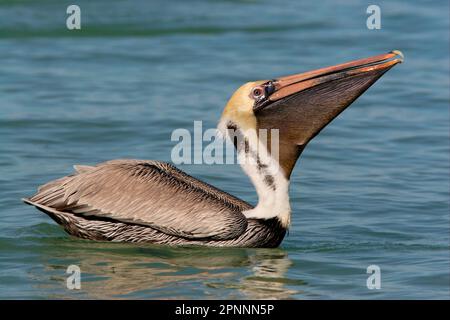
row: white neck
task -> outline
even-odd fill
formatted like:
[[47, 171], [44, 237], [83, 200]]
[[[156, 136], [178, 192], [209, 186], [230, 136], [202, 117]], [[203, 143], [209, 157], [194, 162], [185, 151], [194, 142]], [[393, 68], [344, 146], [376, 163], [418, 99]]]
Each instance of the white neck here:
[[279, 165], [278, 161], [272, 158], [265, 145], [258, 138], [254, 130], [247, 130], [244, 134], [245, 139], [244, 146], [238, 147], [238, 160], [243, 170], [249, 177], [255, 187], [258, 197], [258, 203], [256, 207], [243, 212], [247, 218], [264, 219], [268, 219], [278, 217], [282, 225], [287, 228], [290, 223], [290, 217], [291, 211], [289, 199], [289, 180], [285, 178], [283, 171]]

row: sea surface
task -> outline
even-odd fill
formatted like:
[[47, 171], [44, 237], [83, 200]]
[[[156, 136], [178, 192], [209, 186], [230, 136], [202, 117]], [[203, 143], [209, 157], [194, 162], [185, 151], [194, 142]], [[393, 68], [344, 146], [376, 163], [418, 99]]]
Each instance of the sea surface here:
[[[262, 299], [449, 299], [449, 6], [447, 1], [376, 1], [381, 9], [381, 30], [368, 30], [366, 9], [374, 1], [272, 1], [268, 0], [162, 1], [75, 1], [81, 7], [81, 30], [66, 30], [68, 1], [47, 0], [9, 1], [0, 2], [0, 299]], [[391, 70], [309, 144], [297, 165], [291, 179], [292, 225], [282, 245], [276, 249], [173, 248], [161, 246], [95, 242], [72, 238], [43, 213], [22, 203], [20, 198], [32, 195], [42, 183], [72, 173], [74, 164], [92, 164], [119, 158], [171, 160], [171, 151], [177, 142], [170, 139], [174, 128], [193, 130], [194, 121], [203, 121], [203, 129], [215, 127], [228, 97], [244, 82], [282, 76], [395, 50], [402, 50], [406, 61]], [[253, 187], [238, 165], [202, 165], [179, 165], [190, 174], [254, 204], [257, 200]], [[69, 265], [79, 265], [81, 272], [81, 290], [69, 290], [66, 286]], [[370, 264], [380, 267], [382, 288], [369, 290], [366, 284]]]

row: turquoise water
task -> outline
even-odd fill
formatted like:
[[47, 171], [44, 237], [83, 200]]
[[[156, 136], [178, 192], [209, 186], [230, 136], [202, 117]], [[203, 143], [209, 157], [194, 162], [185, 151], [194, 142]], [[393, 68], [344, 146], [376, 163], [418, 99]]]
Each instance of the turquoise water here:
[[[170, 299], [182, 298], [377, 299], [449, 299], [449, 8], [446, 2], [378, 1], [382, 11], [382, 30], [367, 30], [366, 23], [368, 1], [346, 3], [289, 1], [77, 1], [82, 10], [82, 31], [67, 31], [65, 25], [67, 1], [0, 1], [0, 298], [4, 299], [143, 298]], [[193, 120], [202, 120], [204, 128], [213, 128], [229, 95], [241, 84], [250, 80], [271, 78], [386, 52], [399, 48], [406, 55], [405, 63], [394, 68], [318, 136], [305, 151], [292, 176], [291, 195], [293, 214], [290, 232], [279, 249], [232, 249], [170, 248], [157, 246], [90, 242], [69, 237], [43, 213], [21, 203], [20, 198], [33, 194], [39, 184], [72, 172], [72, 164], [93, 164], [114, 158], [137, 158], [170, 161], [172, 131], [177, 128], [193, 129]], [[252, 203], [257, 200], [250, 182], [235, 165], [183, 165], [183, 170]], [[82, 290], [67, 290], [65, 269], [73, 263], [81, 267]], [[381, 290], [368, 290], [366, 268], [374, 263], [381, 268]]]

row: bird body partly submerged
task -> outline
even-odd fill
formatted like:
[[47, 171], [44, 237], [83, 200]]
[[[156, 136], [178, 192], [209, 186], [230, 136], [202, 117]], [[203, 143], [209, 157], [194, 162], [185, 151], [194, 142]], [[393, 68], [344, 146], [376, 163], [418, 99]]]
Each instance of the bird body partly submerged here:
[[114, 160], [94, 166], [74, 166], [78, 170], [74, 174], [48, 183], [39, 188], [38, 193], [25, 201], [46, 213], [70, 234], [80, 238], [102, 241], [133, 242], [178, 245], [197, 245], [239, 247], [277, 247], [283, 240], [286, 230], [276, 218], [266, 220], [258, 219], [246, 219], [242, 212], [253, 208], [248, 203], [186, 174], [170, 164], [156, 161], [136, 160]]
[[[317, 70], [267, 81], [250, 82], [240, 87], [228, 101], [219, 124], [219, 129], [223, 136], [233, 141], [243, 170], [250, 177], [258, 195], [258, 203], [255, 207], [231, 195], [186, 174], [169, 164], [155, 161], [137, 160], [115, 160], [92, 166], [75, 166], [76, 173], [42, 185], [36, 194], [24, 201], [45, 212], [71, 235], [92, 240], [148, 243], [178, 245], [194, 245], [240, 247], [277, 247], [283, 239], [290, 224], [289, 180], [294, 165], [309, 141], [394, 65], [401, 62], [403, 58], [399, 51], [389, 53]], [[270, 146], [263, 144], [264, 140], [271, 141]]]

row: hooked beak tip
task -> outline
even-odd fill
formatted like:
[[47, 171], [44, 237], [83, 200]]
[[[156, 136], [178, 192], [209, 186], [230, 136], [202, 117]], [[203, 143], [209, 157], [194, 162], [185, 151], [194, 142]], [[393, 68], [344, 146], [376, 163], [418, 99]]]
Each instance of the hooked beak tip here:
[[398, 56], [397, 61], [398, 59], [399, 63], [402, 63], [404, 61], [404, 57], [403, 53], [399, 50], [392, 50], [390, 53], [396, 54]]

